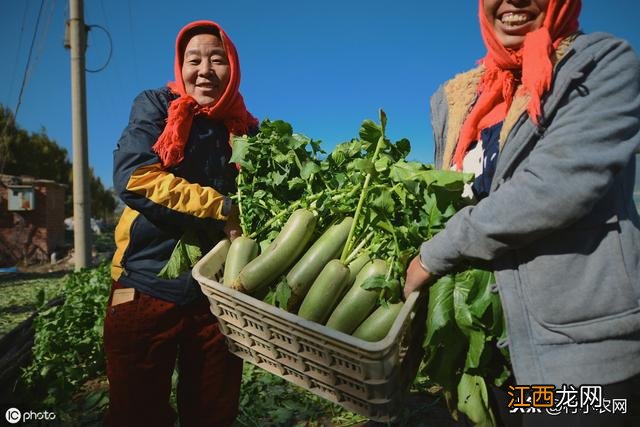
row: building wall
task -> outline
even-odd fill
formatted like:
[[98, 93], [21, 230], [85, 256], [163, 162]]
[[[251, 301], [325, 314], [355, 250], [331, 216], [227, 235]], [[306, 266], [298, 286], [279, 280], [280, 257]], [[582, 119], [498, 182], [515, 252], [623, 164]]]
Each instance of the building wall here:
[[45, 186], [47, 209], [46, 221], [47, 237], [47, 245], [50, 250], [50, 252], [60, 247], [64, 244], [65, 234], [64, 213], [65, 189], [63, 186], [53, 183], [49, 183]]
[[[64, 244], [64, 201], [65, 187], [52, 181], [39, 180], [11, 177], [11, 181], [4, 174], [0, 188], [0, 266], [9, 266], [24, 263], [28, 264], [49, 261], [52, 252]], [[28, 211], [8, 211], [8, 196], [10, 189], [8, 181], [17, 182], [33, 186], [35, 194], [35, 209]]]

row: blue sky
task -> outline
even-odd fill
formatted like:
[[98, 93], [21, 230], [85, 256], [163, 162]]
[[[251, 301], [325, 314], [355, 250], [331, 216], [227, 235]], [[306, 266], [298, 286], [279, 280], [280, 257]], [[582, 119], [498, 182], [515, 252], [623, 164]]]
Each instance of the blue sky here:
[[[111, 186], [112, 152], [127, 121], [132, 100], [142, 90], [162, 86], [173, 77], [173, 48], [176, 34], [184, 24], [197, 19], [211, 19], [222, 25], [237, 46], [242, 68], [241, 91], [250, 110], [258, 118], [282, 119], [292, 123], [296, 131], [321, 140], [328, 152], [335, 144], [356, 136], [361, 120], [376, 117], [378, 108], [384, 108], [389, 118], [388, 133], [392, 139], [409, 138], [412, 144], [411, 158], [427, 163], [433, 161], [433, 142], [429, 120], [428, 99], [440, 84], [457, 73], [472, 67], [485, 51], [479, 34], [475, 0], [428, 1], [326, 0], [321, 2], [236, 0], [224, 2], [194, 0], [145, 2], [138, 0], [85, 0], [85, 18], [87, 25], [98, 25], [107, 28], [113, 40], [113, 53], [108, 66], [101, 72], [87, 74], [89, 162], [106, 186]], [[64, 26], [68, 13], [67, 0], [0, 0], [0, 58], [0, 103], [15, 110], [41, 1], [43, 8], [18, 117], [18, 125], [30, 131], [45, 129], [48, 135], [71, 153], [70, 80], [69, 52], [63, 48]], [[583, 0], [581, 26], [584, 31], [607, 31], [629, 40], [636, 50], [640, 50], [640, 3], [636, 0]], [[99, 68], [109, 53], [107, 38], [97, 27], [90, 31], [86, 68]]]

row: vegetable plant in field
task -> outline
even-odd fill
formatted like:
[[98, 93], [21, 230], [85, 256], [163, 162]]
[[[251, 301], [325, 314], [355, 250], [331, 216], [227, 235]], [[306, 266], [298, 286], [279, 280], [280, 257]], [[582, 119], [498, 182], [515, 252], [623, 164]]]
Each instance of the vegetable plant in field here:
[[109, 272], [111, 264], [105, 263], [97, 268], [70, 273], [65, 282], [62, 291], [65, 300], [63, 305], [52, 307], [39, 312], [35, 320], [35, 339], [33, 349], [33, 361], [23, 372], [22, 377], [26, 384], [33, 387], [43, 387], [47, 395], [43, 403], [50, 406], [60, 405], [68, 401], [79, 386], [89, 379], [104, 371], [104, 356], [102, 348], [102, 329], [105, 309], [111, 281]]
[[0, 276], [0, 337], [2, 337], [12, 330], [25, 320], [38, 308], [53, 297], [57, 296], [65, 280], [64, 276], [57, 274], [46, 278], [32, 278], [21, 276], [9, 279]]

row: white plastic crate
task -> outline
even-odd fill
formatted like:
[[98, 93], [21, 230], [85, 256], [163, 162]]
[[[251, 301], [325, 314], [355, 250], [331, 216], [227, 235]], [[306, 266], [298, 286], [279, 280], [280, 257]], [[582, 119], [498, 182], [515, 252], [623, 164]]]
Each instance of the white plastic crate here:
[[394, 420], [400, 411], [407, 390], [416, 374], [423, 353], [422, 342], [424, 327], [425, 304], [416, 291], [408, 298], [386, 337], [380, 341], [372, 343], [348, 335], [307, 320], [222, 285], [223, 267], [230, 243], [225, 239], [219, 243], [194, 266], [192, 274], [209, 300], [212, 312], [218, 319], [222, 333], [226, 336], [230, 351], [245, 360], [343, 407], [373, 420], [385, 422]]

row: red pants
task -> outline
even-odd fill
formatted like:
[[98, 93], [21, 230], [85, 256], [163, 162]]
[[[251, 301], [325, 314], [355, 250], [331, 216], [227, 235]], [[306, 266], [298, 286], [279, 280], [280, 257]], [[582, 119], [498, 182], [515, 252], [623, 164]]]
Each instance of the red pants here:
[[110, 305], [114, 289], [123, 287], [113, 281], [104, 326], [104, 346], [106, 355], [109, 386], [110, 406], [105, 417], [105, 426], [173, 426], [177, 415], [169, 403], [172, 376], [177, 356], [178, 372], [177, 403], [181, 426], [231, 426], [237, 414], [243, 361], [228, 352], [224, 338], [219, 330], [217, 321], [210, 311], [208, 302], [204, 298], [183, 307], [136, 291], [134, 300], [113, 306]]

